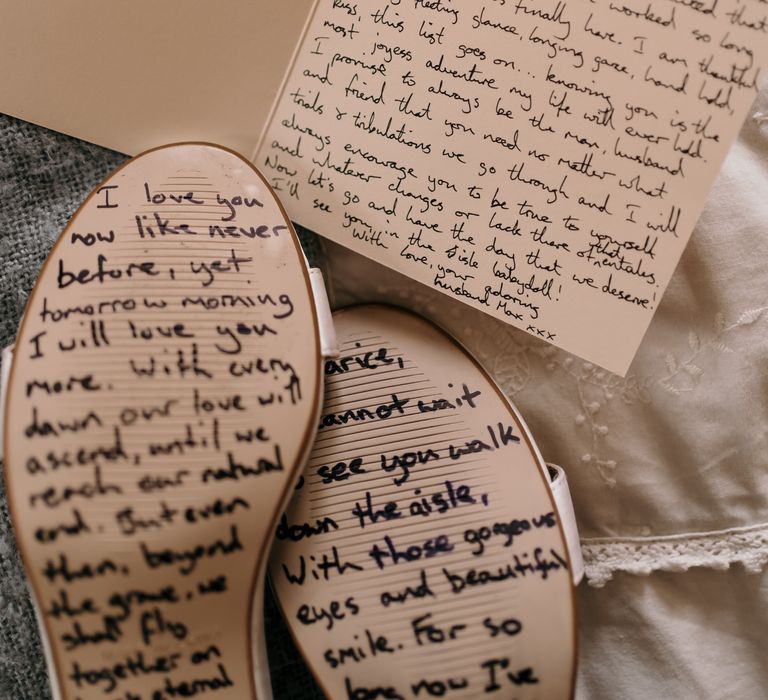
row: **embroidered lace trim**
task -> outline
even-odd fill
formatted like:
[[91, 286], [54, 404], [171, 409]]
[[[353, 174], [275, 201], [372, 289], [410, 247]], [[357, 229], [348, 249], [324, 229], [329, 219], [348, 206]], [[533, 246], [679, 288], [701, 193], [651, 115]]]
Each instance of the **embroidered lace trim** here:
[[613, 574], [618, 571], [639, 575], [648, 575], [654, 571], [686, 571], [693, 567], [707, 567], [726, 571], [733, 563], [741, 563], [748, 572], [757, 573], [768, 564], [768, 522], [757, 525], [706, 532], [654, 537], [598, 538], [586, 538], [581, 540], [586, 578], [590, 586], [601, 587], [613, 578]]

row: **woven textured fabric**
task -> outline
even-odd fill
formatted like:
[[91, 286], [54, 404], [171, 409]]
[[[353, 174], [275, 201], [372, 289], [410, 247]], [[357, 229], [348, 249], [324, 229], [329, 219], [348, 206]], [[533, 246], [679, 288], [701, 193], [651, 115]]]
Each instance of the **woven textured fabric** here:
[[[12, 343], [27, 299], [46, 256], [68, 220], [90, 191], [113, 170], [126, 160], [125, 156], [0, 114], [0, 314], [0, 348]], [[0, 700], [42, 700], [50, 697], [47, 674], [34, 614], [9, 519], [4, 486], [0, 487]], [[265, 602], [268, 651], [275, 699], [308, 700], [323, 697], [295, 647], [268, 589]], [[310, 264], [315, 265], [320, 262], [320, 245], [315, 235], [305, 230], [299, 230], [299, 236]]]

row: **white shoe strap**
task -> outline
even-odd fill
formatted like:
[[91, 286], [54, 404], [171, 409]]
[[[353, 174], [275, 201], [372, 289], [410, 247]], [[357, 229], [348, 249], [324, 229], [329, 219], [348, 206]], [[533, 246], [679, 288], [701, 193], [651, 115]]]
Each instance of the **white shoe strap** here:
[[0, 368], [0, 457], [3, 457], [3, 445], [4, 447], [3, 437], [5, 417], [5, 408], [7, 387], [13, 358], [14, 345], [10, 345], [2, 350], [1, 357], [2, 364]]
[[550, 487], [559, 515], [569, 553], [574, 585], [578, 585], [584, 574], [584, 564], [580, 546], [579, 536], [571, 497], [565, 472], [562, 468], [554, 464], [547, 463], [550, 473]]
[[319, 268], [310, 268], [309, 272], [313, 295], [318, 318], [321, 348], [321, 353], [323, 358], [337, 357], [339, 352], [337, 339], [330, 306], [322, 272]]

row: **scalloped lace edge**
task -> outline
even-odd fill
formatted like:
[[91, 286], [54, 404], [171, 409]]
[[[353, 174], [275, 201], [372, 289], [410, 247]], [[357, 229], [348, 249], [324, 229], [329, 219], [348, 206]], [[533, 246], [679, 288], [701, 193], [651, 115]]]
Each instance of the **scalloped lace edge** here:
[[601, 587], [613, 578], [614, 573], [619, 571], [639, 575], [648, 575], [655, 571], [686, 571], [693, 567], [705, 567], [726, 571], [732, 564], [741, 563], [748, 572], [757, 573], [768, 565], [768, 522], [757, 525], [713, 531], [653, 537], [593, 538], [580, 539], [585, 568], [585, 576], [590, 586]]

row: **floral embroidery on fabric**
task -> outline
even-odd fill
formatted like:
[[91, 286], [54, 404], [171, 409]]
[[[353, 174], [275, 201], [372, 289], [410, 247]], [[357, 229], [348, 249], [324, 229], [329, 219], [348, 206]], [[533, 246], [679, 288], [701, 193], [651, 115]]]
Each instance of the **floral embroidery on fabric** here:
[[713, 330], [710, 337], [703, 339], [700, 334], [690, 331], [688, 335], [688, 350], [683, 356], [670, 352], [665, 355], [665, 362], [667, 373], [658, 380], [658, 385], [669, 393], [676, 395], [686, 392], [694, 391], [704, 370], [697, 364], [702, 356], [711, 351], [726, 353], [733, 353], [734, 349], [726, 344], [725, 339], [728, 334], [739, 328], [752, 325], [761, 320], [768, 307], [761, 307], [748, 310], [742, 313], [736, 321], [727, 326], [723, 314], [717, 314], [714, 319]]

